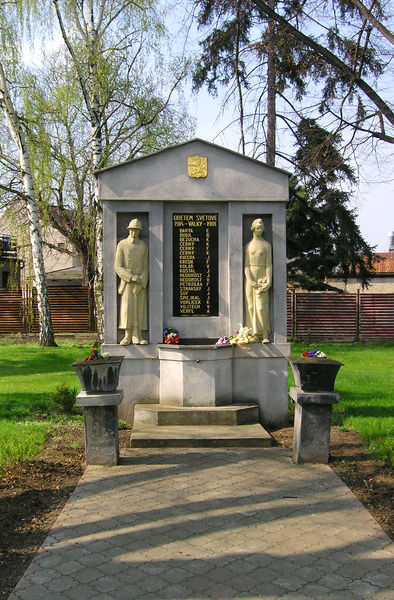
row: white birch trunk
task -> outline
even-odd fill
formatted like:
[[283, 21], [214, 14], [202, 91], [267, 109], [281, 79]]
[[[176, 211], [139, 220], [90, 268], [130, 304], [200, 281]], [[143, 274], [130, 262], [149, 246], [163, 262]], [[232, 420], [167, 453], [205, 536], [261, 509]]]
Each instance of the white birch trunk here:
[[[79, 9], [84, 16], [82, 21], [87, 24], [87, 28], [79, 28], [88, 51], [89, 69], [89, 79], [85, 77], [74, 48], [68, 36], [57, 0], [52, 0], [64, 41], [67, 47], [76, 69], [84, 100], [89, 115], [91, 130], [91, 140], [93, 171], [102, 166], [102, 142], [101, 119], [101, 109], [98, 91], [99, 87], [97, 75], [97, 43], [99, 35], [94, 23], [94, 0], [89, 0], [84, 7], [82, 2]], [[98, 197], [98, 183], [95, 177], [94, 182], [94, 203], [96, 215], [96, 259], [94, 283], [94, 291], [97, 325], [99, 337], [103, 340], [104, 328], [103, 291], [103, 261], [102, 238], [102, 220], [101, 207]], [[101, 3], [101, 10], [104, 10], [104, 3]]]
[[[103, 153], [102, 144], [102, 139], [101, 118], [102, 112], [99, 99], [97, 70], [98, 34], [94, 20], [93, 3], [89, 1], [88, 16], [89, 30], [88, 34], [90, 61], [89, 67], [90, 81], [90, 112], [92, 139], [92, 147], [93, 171], [99, 169], [102, 165], [102, 157]], [[99, 338], [103, 341], [104, 333], [104, 309], [103, 286], [103, 236], [102, 209], [99, 199], [97, 178], [94, 175], [94, 200], [96, 211], [96, 263], [94, 287], [97, 327]]]
[[37, 212], [36, 199], [31, 170], [29, 153], [25, 136], [11, 99], [2, 63], [0, 61], [0, 104], [4, 114], [8, 129], [18, 149], [19, 161], [23, 182], [26, 203], [28, 212], [30, 237], [32, 252], [34, 279], [37, 293], [39, 320], [39, 342], [41, 346], [55, 346], [48, 294], [45, 270], [42, 251], [41, 229]]

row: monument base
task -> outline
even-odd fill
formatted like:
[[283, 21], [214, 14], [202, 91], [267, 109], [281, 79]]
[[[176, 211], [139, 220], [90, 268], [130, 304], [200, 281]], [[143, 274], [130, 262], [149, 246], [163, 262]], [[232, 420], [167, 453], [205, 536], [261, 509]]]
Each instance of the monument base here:
[[227, 426], [210, 425], [208, 426], [164, 426], [138, 425], [132, 433], [130, 443], [130, 447], [205, 447], [214, 448], [237, 447], [247, 447], [252, 448], [271, 447], [273, 440], [269, 433], [259, 424], [251, 423], [251, 424]]
[[287, 357], [290, 353], [290, 346], [286, 343], [273, 343], [265, 344], [253, 343], [240, 346], [190, 345], [168, 345], [158, 344], [121, 346], [113, 344], [104, 344], [101, 352], [107, 352], [112, 356], [124, 356], [119, 383], [124, 392], [124, 399], [120, 408], [120, 417], [129, 423], [133, 423], [135, 404], [162, 404], [172, 406], [219, 406], [225, 404], [257, 404], [259, 411], [259, 422], [265, 426], [280, 426], [286, 422], [288, 411], [287, 375], [288, 369]]

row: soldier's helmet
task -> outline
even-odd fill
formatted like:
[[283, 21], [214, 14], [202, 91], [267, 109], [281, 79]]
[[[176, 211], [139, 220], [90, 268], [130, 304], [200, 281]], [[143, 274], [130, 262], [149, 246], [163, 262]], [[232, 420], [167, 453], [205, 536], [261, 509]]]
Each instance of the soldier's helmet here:
[[137, 229], [142, 230], [142, 227], [140, 222], [139, 219], [132, 219], [127, 227], [128, 230], [133, 229]]

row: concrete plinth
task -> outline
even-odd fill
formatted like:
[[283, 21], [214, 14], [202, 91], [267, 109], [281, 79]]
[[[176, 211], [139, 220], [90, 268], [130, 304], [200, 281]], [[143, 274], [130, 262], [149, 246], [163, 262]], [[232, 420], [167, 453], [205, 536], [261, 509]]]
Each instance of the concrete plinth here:
[[292, 387], [290, 390], [290, 396], [296, 403], [293, 444], [293, 461], [296, 463], [317, 463], [328, 464], [329, 452], [330, 433], [332, 413], [332, 404], [339, 403], [339, 394], [334, 392], [303, 392], [299, 387]]
[[258, 422], [258, 409], [257, 405], [237, 405], [217, 406], [207, 407], [203, 406], [191, 407], [177, 407], [161, 405], [138, 404], [135, 406], [134, 419], [134, 428], [138, 425], [175, 426], [181, 425], [186, 427], [191, 426], [236, 426]]
[[163, 447], [167, 448], [176, 447], [208, 447], [212, 448], [239, 447], [272, 447], [272, 438], [266, 430], [258, 424], [246, 424], [248, 425], [228, 426], [220, 426], [216, 425], [202, 426], [166, 426], [140, 425], [132, 432], [130, 447]]
[[262, 344], [255, 343], [239, 346], [218, 347], [211, 345], [168, 345], [158, 344], [121, 346], [106, 344], [102, 346], [102, 351], [114, 356], [124, 356], [118, 385], [124, 392], [124, 398], [119, 409], [120, 418], [132, 424], [135, 404], [162, 404], [168, 406], [218, 406], [233, 403], [257, 404], [259, 409], [259, 420], [263, 426], [281, 426], [286, 422], [288, 410], [287, 385], [287, 375], [288, 365], [286, 357], [290, 352], [290, 345], [286, 343], [276, 343]]
[[113, 466], [118, 464], [119, 460], [118, 408], [123, 398], [123, 391], [119, 391], [111, 393], [92, 395], [88, 395], [82, 391], [77, 397], [76, 402], [77, 406], [84, 407], [85, 441], [86, 461], [87, 465], [94, 465]]
[[169, 346], [159, 345], [160, 373], [160, 404], [175, 406], [215, 406], [231, 402], [232, 398], [232, 347], [219, 349], [214, 346], [206, 345], [179, 346], [175, 345]]

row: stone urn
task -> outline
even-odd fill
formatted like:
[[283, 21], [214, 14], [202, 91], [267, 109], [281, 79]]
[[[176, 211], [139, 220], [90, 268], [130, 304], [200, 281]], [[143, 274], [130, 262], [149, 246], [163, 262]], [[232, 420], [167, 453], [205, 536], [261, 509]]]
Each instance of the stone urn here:
[[118, 386], [121, 365], [124, 358], [123, 356], [111, 356], [104, 359], [87, 360], [84, 358], [78, 359], [71, 364], [77, 374], [83, 391], [87, 394], [103, 394], [111, 392], [115, 392]]
[[325, 358], [310, 358], [302, 357], [290, 357], [289, 360], [293, 373], [296, 387], [300, 387], [303, 392], [330, 392], [334, 391], [334, 384], [336, 376], [343, 363], [333, 359]]

